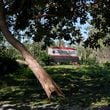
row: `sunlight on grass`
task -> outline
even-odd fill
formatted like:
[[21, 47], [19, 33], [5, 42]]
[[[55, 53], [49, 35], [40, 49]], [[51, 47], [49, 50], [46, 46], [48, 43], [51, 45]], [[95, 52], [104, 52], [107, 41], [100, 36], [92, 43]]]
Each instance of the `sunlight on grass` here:
[[54, 65], [52, 66], [46, 66], [43, 68], [54, 68], [59, 69], [57, 68], [61, 69], [59, 68], [64, 68], [67, 69], [65, 68], [70, 69], [74, 68], [74, 69], [79, 67], [79, 65]]
[[51, 101], [48, 100], [45, 93], [42, 88], [39, 82], [38, 81], [29, 69], [25, 68], [23, 68], [17, 72], [13, 74], [9, 74], [3, 77], [1, 77], [0, 84], [0, 104], [10, 103], [19, 105], [22, 103], [26, 104], [33, 107], [42, 106], [40, 105], [56, 104], [64, 106], [65, 105], [77, 105], [83, 107], [94, 107], [106, 105], [110, 104], [110, 69], [108, 65], [62, 65], [58, 65], [56, 66], [46, 66], [44, 67], [45, 69], [51, 76], [55, 81], [61, 88], [65, 96], [65, 98], [55, 97], [53, 97]]
[[91, 104], [91, 106], [95, 108], [95, 107], [102, 106], [108, 106], [109, 104], [109, 102], [105, 99], [107, 98], [102, 98], [101, 100]]

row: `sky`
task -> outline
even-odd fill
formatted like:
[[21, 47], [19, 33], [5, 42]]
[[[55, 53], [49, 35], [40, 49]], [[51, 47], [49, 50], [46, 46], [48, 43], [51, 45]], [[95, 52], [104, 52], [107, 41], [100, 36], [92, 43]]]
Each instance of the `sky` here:
[[[82, 35], [82, 36], [84, 39], [85, 41], [88, 37], [89, 29], [91, 25], [89, 23], [92, 18], [88, 12], [87, 16], [89, 19], [90, 20], [86, 21], [86, 23], [82, 25], [81, 23], [80, 25], [80, 18], [77, 19], [77, 23], [73, 24], [79, 29], [80, 29], [80, 31]], [[21, 30], [19, 34], [23, 37], [22, 35], [24, 34], [25, 36], [25, 32], [26, 30], [22, 31]], [[26, 36], [24, 40], [23, 38], [21, 42], [23, 42], [29, 40]], [[42, 19], [41, 20], [41, 21], [43, 24], [48, 21], [45, 21], [47, 20]], [[30, 43], [32, 40], [33, 39], [30, 39]], [[13, 32], [12, 30], [11, 32]]]
[[87, 18], [88, 17], [89, 18], [88, 22], [87, 20], [85, 24], [81, 25], [80, 23], [80, 19], [78, 17], [77, 22], [76, 24], [75, 22], [76, 28], [77, 26], [80, 30], [82, 35], [82, 38], [83, 36], [85, 41], [88, 37], [90, 26], [91, 28], [90, 22], [92, 19], [92, 18], [88, 12]]

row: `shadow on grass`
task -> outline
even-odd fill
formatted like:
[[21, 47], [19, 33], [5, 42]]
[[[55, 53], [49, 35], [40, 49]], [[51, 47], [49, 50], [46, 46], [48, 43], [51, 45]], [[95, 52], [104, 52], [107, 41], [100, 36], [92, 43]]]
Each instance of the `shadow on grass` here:
[[[93, 65], [91, 66], [85, 66], [79, 67], [74, 69], [74, 68], [69, 69], [67, 68], [65, 69], [62, 65], [62, 68], [55, 68], [55, 70], [53, 66], [53, 68], [49, 68], [47, 69], [48, 73], [52, 74], [54, 80], [59, 84], [63, 91], [65, 95], [65, 103], [66, 105], [67, 103], [71, 105], [75, 104], [79, 105], [83, 107], [91, 106], [94, 103], [105, 101], [103, 104], [106, 102], [108, 105], [110, 102], [110, 68], [109, 68], [110, 66], [104, 65], [105, 66]], [[64, 105], [64, 102], [62, 102], [63, 103]]]
[[[65, 95], [65, 98], [53, 98], [51, 102], [52, 103], [62, 105], [60, 106], [69, 105], [69, 106], [78, 105], [82, 107], [82, 108], [91, 106], [93, 104], [104, 101], [103, 104], [104, 106], [104, 103], [109, 104], [110, 102], [110, 69], [108, 65], [101, 66], [97, 65], [93, 65], [91, 66], [81, 66], [77, 68], [74, 68], [74, 66], [71, 66], [71, 68], [65, 68], [65, 66], [60, 67], [47, 67], [46, 69], [47, 71], [53, 78], [61, 88]], [[39, 83], [30, 71], [26, 69], [24, 69], [14, 74], [9, 74], [0, 78], [0, 105], [2, 106], [5, 104], [17, 104], [13, 106], [13, 107], [17, 109], [21, 109], [23, 110], [23, 107], [27, 107], [26, 110], [34, 108], [37, 108], [37, 106], [50, 103], [47, 99], [45, 94]], [[52, 110], [54, 109], [49, 109]]]
[[[28, 110], [30, 104], [31, 106], [35, 105], [33, 106], [37, 105], [35, 106], [42, 104], [44, 100], [42, 99], [45, 99], [45, 103], [47, 101], [45, 93], [41, 87], [41, 86], [38, 81], [37, 81], [35, 77], [31, 72], [31, 71], [26, 68], [21, 70], [16, 73], [4, 75], [5, 76], [0, 76], [0, 107], [6, 108], [11, 107], [10, 105], [8, 106], [4, 107], [5, 104], [11, 104], [11, 105], [15, 104], [17, 105], [12, 106], [12, 109], [16, 108], [15, 110], [17, 109], [20, 110], [22, 110], [20, 109], [25, 110], [22, 108], [26, 107], [26, 110]], [[26, 71], [25, 72], [25, 73], [22, 72]], [[27, 75], [26, 73], [27, 71]], [[4, 108], [3, 110], [5, 110]]]

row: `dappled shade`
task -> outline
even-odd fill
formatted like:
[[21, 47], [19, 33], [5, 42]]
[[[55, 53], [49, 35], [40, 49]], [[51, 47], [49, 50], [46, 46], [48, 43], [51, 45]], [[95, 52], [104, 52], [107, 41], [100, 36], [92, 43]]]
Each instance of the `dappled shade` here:
[[0, 73], [1, 77], [2, 75], [11, 73], [16, 72], [18, 68], [20, 68], [18, 63], [13, 59], [9, 58], [0, 58]]
[[[96, 103], [97, 107], [97, 108], [101, 107], [100, 103], [105, 103], [105, 106], [110, 103], [110, 67], [109, 69], [110, 64], [106, 64], [103, 66], [98, 65], [90, 66], [79, 66], [81, 67], [74, 66], [55, 66], [47, 67], [45, 68], [55, 81], [60, 84], [60, 86], [62, 89], [65, 95], [65, 98], [61, 98], [53, 97], [51, 100], [52, 103], [58, 105], [65, 110], [67, 110], [67, 106], [71, 107], [74, 105], [80, 106], [83, 109], [87, 107], [91, 107], [93, 104], [93, 108]], [[0, 79], [0, 100], [3, 105], [6, 101], [11, 104], [15, 104], [22, 107], [22, 103], [23, 104], [27, 106], [37, 108], [41, 107], [41, 108], [46, 104], [50, 104], [50, 108], [51, 108], [51, 104], [50, 103], [48, 99], [47, 101], [46, 95], [40, 85], [38, 81], [37, 82], [33, 74], [26, 68], [25, 68], [16, 73], [13, 75], [9, 75], [3, 78], [2, 77], [2, 82]], [[29, 74], [27, 74], [23, 72], [24, 70], [28, 73]], [[55, 110], [57, 109], [53, 109], [51, 110]], [[98, 104], [99, 102], [99, 106]]]

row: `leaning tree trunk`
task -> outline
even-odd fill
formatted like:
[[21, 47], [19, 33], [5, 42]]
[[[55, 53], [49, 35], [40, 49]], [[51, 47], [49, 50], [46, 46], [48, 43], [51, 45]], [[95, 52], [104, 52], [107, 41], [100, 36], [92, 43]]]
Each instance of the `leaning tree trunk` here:
[[15, 36], [14, 38], [9, 31], [7, 26], [5, 17], [4, 13], [3, 9], [4, 11], [3, 5], [4, 7], [3, 0], [0, 0], [0, 27], [1, 31], [8, 42], [12, 45], [20, 52], [27, 63], [29, 67], [33, 72], [41, 84], [46, 93], [49, 99], [51, 96], [51, 94], [52, 92], [56, 92], [58, 95], [62, 96], [62, 93], [60, 89], [56, 84], [46, 72], [39, 64], [31, 54], [24, 46], [22, 43], [20, 43], [16, 38], [15, 40]]

